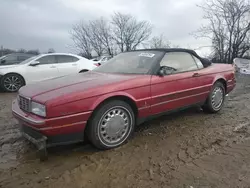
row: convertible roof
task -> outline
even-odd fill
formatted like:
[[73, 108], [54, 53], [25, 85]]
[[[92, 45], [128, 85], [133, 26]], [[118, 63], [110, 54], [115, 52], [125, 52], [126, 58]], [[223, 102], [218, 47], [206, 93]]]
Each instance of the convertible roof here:
[[193, 50], [181, 48], [153, 48], [151, 49], [143, 49], [133, 50], [136, 51], [156, 51], [171, 52], [185, 52], [190, 53], [196, 56], [198, 56], [198, 54]]
[[201, 57], [193, 50], [182, 48], [156, 48], [152, 49], [145, 49], [133, 50], [136, 51], [161, 51], [166, 53], [169, 52], [185, 52], [190, 54], [194, 56], [200, 60], [204, 66], [205, 67], [207, 67], [211, 65], [212, 63], [207, 59]]

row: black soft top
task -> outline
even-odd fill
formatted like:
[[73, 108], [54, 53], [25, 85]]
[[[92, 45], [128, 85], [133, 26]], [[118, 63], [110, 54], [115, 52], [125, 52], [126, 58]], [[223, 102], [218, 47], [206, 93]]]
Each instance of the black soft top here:
[[211, 65], [212, 64], [211, 61], [208, 60], [208, 59], [200, 57], [194, 50], [187, 49], [181, 48], [157, 48], [153, 49], [145, 49], [133, 50], [136, 51], [161, 51], [166, 53], [169, 52], [185, 52], [190, 54], [194, 56], [200, 60], [204, 67], [207, 67]]

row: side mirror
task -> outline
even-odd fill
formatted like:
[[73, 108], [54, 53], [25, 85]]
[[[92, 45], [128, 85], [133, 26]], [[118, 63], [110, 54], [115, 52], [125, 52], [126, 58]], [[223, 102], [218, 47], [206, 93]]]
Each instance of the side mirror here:
[[162, 77], [163, 76], [170, 75], [177, 71], [177, 69], [172, 67], [166, 66], [161, 66], [159, 72], [158, 70], [158, 75]]
[[163, 68], [162, 66], [158, 72], [158, 75], [161, 77], [163, 77], [165, 74], [164, 66]]
[[40, 62], [38, 61], [32, 61], [29, 65], [31, 66], [35, 66], [40, 64]]

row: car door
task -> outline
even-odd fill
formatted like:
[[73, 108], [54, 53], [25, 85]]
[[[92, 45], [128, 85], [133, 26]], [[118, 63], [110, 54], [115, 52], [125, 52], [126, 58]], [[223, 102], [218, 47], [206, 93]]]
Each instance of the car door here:
[[57, 61], [55, 55], [47, 55], [38, 58], [33, 61], [39, 61], [39, 64], [35, 65], [29, 65], [26, 67], [25, 76], [25, 80], [27, 80], [27, 82], [32, 83], [49, 79], [55, 78], [60, 76], [58, 70], [57, 65]]
[[69, 55], [58, 55], [56, 56], [58, 64], [58, 69], [60, 76], [64, 76], [66, 75], [78, 73], [78, 68], [79, 64], [78, 63], [79, 59], [76, 57]]
[[199, 79], [199, 69], [193, 57], [189, 53], [185, 52], [167, 52], [160, 63], [160, 67], [165, 67], [164, 76], [153, 75], [151, 81], [151, 94], [152, 98], [151, 102], [151, 110], [152, 114], [157, 114], [166, 111], [168, 111], [191, 105], [202, 101], [206, 90]]

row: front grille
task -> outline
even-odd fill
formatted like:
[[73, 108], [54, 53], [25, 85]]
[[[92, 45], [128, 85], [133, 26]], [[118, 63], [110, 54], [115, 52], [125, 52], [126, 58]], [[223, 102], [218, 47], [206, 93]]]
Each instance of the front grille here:
[[19, 96], [19, 105], [20, 109], [25, 110], [23, 111], [29, 112], [30, 110], [30, 100], [29, 99], [22, 96]]

